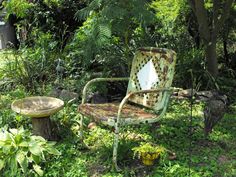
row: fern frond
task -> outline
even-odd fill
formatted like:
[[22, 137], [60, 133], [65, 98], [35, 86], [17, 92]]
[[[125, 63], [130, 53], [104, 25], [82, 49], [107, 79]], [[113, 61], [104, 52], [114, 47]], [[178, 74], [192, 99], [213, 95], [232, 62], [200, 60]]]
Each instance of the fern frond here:
[[97, 44], [98, 45], [100, 46], [111, 38], [111, 33], [112, 35], [110, 24], [104, 21], [103, 22], [95, 23], [94, 30], [94, 34], [93, 32], [95, 39], [95, 40]]
[[88, 18], [92, 11], [96, 11], [97, 10], [101, 7], [102, 3], [102, 0], [93, 0], [88, 6], [82, 9], [78, 10], [75, 14], [76, 21], [77, 20], [86, 20], [84, 19]]
[[81, 9], [76, 12], [75, 14], [75, 18], [77, 21], [84, 20], [90, 15], [91, 10], [87, 7], [82, 9]]

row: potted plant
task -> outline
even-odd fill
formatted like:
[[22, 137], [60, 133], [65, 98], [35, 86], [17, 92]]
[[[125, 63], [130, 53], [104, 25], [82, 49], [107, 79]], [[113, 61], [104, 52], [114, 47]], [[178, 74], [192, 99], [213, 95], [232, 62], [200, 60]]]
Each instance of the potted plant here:
[[156, 145], [150, 143], [146, 143], [142, 142], [140, 145], [140, 146], [132, 148], [132, 149], [134, 152], [134, 156], [138, 156], [139, 159], [140, 157], [144, 165], [148, 165], [149, 166], [154, 164], [154, 160], [157, 159], [158, 159], [163, 155], [165, 154], [166, 150], [164, 147]]

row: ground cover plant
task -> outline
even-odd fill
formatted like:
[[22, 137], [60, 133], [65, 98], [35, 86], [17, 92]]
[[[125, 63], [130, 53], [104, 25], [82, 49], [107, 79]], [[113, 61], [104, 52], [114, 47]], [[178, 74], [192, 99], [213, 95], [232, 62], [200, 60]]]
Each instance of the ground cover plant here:
[[[23, 176], [34, 175], [38, 174], [39, 176], [43, 176], [43, 171], [38, 164], [42, 161], [46, 161], [45, 157], [45, 153], [48, 153], [56, 155], [60, 155], [60, 153], [52, 146], [56, 143], [51, 142], [47, 143], [45, 139], [39, 136], [30, 136], [30, 133], [22, 127], [16, 129], [9, 129], [9, 132], [6, 127], [1, 129], [1, 137], [0, 141], [1, 147], [1, 160], [0, 162], [1, 166], [1, 170], [4, 176]], [[28, 170], [29, 166], [33, 166], [33, 170]]]
[[[17, 38], [16, 44], [7, 44], [8, 48], [0, 51], [0, 176], [7, 177], [40, 176], [51, 177], [118, 176], [183, 177], [187, 176], [200, 177], [236, 177], [236, 75], [235, 71], [236, 67], [235, 43], [236, 39], [236, 4], [234, 0], [217, 1], [211, 0], [206, 1], [200, 0], [179, 1], [165, 0], [64, 0], [19, 0], [2, 0], [0, 4], [1, 12], [7, 11], [5, 20], [13, 23]], [[150, 46], [173, 49], [177, 54], [177, 62], [172, 86], [185, 89], [187, 93], [194, 89], [197, 94], [187, 94], [183, 100], [173, 95], [164, 118], [155, 124], [122, 127], [120, 131], [120, 142], [118, 150], [118, 164], [123, 170], [118, 173], [112, 165], [113, 128], [108, 128], [103, 125], [94, 124], [90, 119], [86, 118], [84, 122], [84, 139], [82, 144], [80, 130], [80, 116], [77, 109], [81, 101], [82, 89], [89, 80], [98, 77], [129, 77], [131, 64], [135, 51], [140, 47]], [[17, 114], [11, 110], [11, 103], [15, 100], [34, 95], [52, 96], [59, 97], [65, 101], [65, 106], [61, 111], [50, 117], [57, 136], [57, 141], [52, 142], [32, 134], [32, 123], [30, 118]], [[99, 102], [120, 100], [126, 93], [127, 83], [99, 84], [92, 87], [88, 94], [88, 100], [94, 103]], [[225, 113], [209, 133], [204, 133], [204, 115], [211, 102], [205, 103], [210, 97], [213, 102], [215, 98], [223, 104]], [[143, 165], [139, 156], [135, 156], [134, 150], [145, 144], [163, 148], [165, 153], [150, 166]], [[209, 96], [200, 91], [210, 91], [216, 93], [216, 97]], [[71, 99], [70, 95], [76, 95], [76, 99]]]

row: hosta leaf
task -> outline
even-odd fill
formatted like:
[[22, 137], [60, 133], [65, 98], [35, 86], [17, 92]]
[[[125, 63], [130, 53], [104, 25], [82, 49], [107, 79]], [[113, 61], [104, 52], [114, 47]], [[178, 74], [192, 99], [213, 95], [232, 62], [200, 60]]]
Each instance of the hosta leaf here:
[[16, 173], [17, 171], [17, 162], [15, 157], [12, 157], [10, 160], [10, 164], [9, 164], [11, 169], [11, 173], [13, 177]]
[[21, 134], [17, 134], [15, 137], [15, 143], [18, 144], [22, 141], [22, 137]]
[[54, 155], [61, 155], [61, 153], [56, 149], [52, 147], [48, 147], [47, 149], [46, 147], [47, 152]]
[[29, 145], [29, 149], [31, 153], [37, 156], [41, 156], [42, 152], [41, 147], [36, 143], [32, 143]]
[[21, 167], [23, 172], [25, 173], [27, 170], [28, 165], [28, 161], [26, 156], [27, 155], [22, 152], [18, 152], [16, 156], [16, 159], [18, 163], [19, 163]]
[[5, 142], [0, 140], [0, 147], [5, 145]]
[[5, 144], [2, 148], [2, 152], [6, 154], [10, 153], [11, 149], [12, 151], [12, 146], [7, 144]]
[[50, 141], [46, 143], [49, 144], [47, 145], [53, 146], [57, 143], [53, 141]]
[[4, 168], [5, 164], [3, 160], [0, 160], [0, 171]]
[[18, 130], [16, 129], [9, 129], [10, 132], [14, 135], [16, 135], [18, 132]]
[[22, 135], [27, 132], [26, 129], [25, 131], [23, 127], [20, 127], [18, 130], [18, 134], [22, 134]]
[[35, 171], [39, 176], [43, 176], [43, 171], [39, 165], [33, 165], [33, 167]]
[[46, 141], [43, 137], [39, 136], [31, 136], [31, 139], [36, 140], [43, 141], [41, 142], [46, 142]]
[[24, 141], [25, 142], [22, 142], [18, 145], [21, 147], [28, 147], [28, 143]]
[[40, 163], [41, 160], [39, 156], [36, 156], [32, 154], [29, 158], [29, 159], [32, 163], [33, 160], [35, 163]]
[[11, 137], [10, 133], [6, 132], [2, 133], [0, 135], [0, 141], [6, 141], [10, 140], [11, 142]]
[[4, 133], [0, 131], [0, 141], [6, 140], [5, 139], [5, 133]]

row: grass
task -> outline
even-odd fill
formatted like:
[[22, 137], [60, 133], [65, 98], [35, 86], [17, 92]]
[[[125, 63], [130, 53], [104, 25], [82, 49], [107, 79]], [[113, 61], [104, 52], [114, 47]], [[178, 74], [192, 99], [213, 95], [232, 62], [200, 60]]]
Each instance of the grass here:
[[[113, 138], [112, 129], [102, 126], [98, 126], [94, 129], [85, 129], [85, 143], [89, 145], [91, 149], [85, 149], [81, 144], [79, 138], [79, 128], [78, 124], [79, 116], [77, 112], [77, 106], [79, 103], [70, 105], [51, 118], [56, 122], [59, 127], [59, 134], [61, 138], [55, 147], [61, 152], [60, 156], [47, 159], [41, 166], [44, 171], [44, 176], [49, 177], [56, 177], [63, 176], [67, 177], [100, 176], [108, 177], [117, 176], [131, 176], [180, 177], [190, 176], [197, 177], [231, 177], [236, 176], [236, 106], [232, 107], [206, 140], [204, 136], [203, 129], [203, 116], [202, 111], [204, 105], [199, 103], [193, 105], [193, 114], [192, 118], [193, 132], [190, 137], [190, 104], [186, 101], [181, 101], [173, 100], [169, 106], [166, 115], [160, 122], [150, 125], [131, 126], [122, 128], [121, 133], [121, 138], [119, 146], [118, 159], [119, 165], [123, 170], [119, 173], [115, 172], [112, 167], [112, 143]], [[30, 119], [17, 115], [10, 109], [10, 105], [13, 100], [30, 95], [23, 88], [19, 87], [14, 90], [7, 92], [1, 92], [0, 97], [0, 127], [7, 126], [11, 128], [16, 128], [22, 126], [28, 129], [32, 129]], [[148, 142], [160, 145], [176, 153], [177, 159], [171, 160], [167, 157], [158, 163], [156, 162], [154, 166], [148, 167], [142, 165], [139, 159], [133, 157], [132, 148], [139, 145], [140, 142]], [[0, 54], [0, 67], [4, 66], [4, 56], [2, 52]]]
[[12, 52], [10, 52], [5, 50], [1, 50], [3, 51], [0, 51], [0, 69], [4, 67], [7, 62], [7, 60], [11, 60], [13, 57], [13, 56]]
[[14, 59], [13, 53], [9, 50], [0, 50], [0, 87], [1, 87], [7, 83], [5, 76], [5, 71], [7, 67], [7, 64]]
[[[119, 164], [123, 171], [118, 173], [113, 170], [111, 165], [112, 161], [112, 130], [100, 125], [93, 130], [85, 129], [85, 141], [90, 147], [90, 149], [84, 149], [79, 140], [78, 131], [78, 123], [77, 104], [70, 105], [53, 117], [53, 120], [57, 122], [60, 128], [60, 133], [61, 139], [57, 144], [56, 148], [60, 151], [62, 155], [57, 157], [51, 158], [41, 165], [45, 172], [44, 176], [50, 177], [65, 176], [71, 177], [82, 176], [151, 176], [183, 177], [189, 175], [198, 177], [210, 177], [214, 176], [219, 177], [230, 177], [236, 176], [236, 111], [234, 107], [231, 110], [214, 129], [207, 140], [205, 137], [202, 129], [203, 125], [202, 104], [194, 104], [193, 115], [193, 133], [191, 137], [189, 136], [190, 116], [190, 110], [189, 103], [185, 101], [172, 101], [168, 109], [166, 116], [158, 123], [150, 125], [134, 126], [126, 127], [122, 129], [119, 151]], [[159, 144], [176, 153], [177, 158], [174, 160], [165, 159], [151, 167], [146, 167], [141, 164], [139, 159], [133, 158], [132, 148], [139, 145], [142, 141]], [[16, 116], [10, 109], [10, 104], [12, 100], [25, 96], [25, 93], [21, 88], [14, 91], [2, 94], [1, 97], [0, 119], [1, 126], [8, 121], [10, 127], [18, 127], [22, 125], [31, 130], [31, 125], [29, 120], [23, 117]]]

